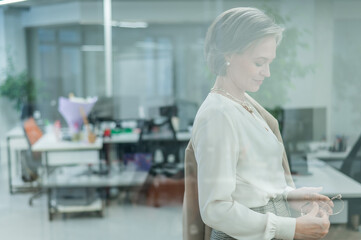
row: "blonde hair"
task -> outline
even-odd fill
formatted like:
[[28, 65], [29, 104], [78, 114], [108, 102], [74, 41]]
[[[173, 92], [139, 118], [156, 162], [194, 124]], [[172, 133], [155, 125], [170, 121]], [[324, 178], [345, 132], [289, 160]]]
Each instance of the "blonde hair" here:
[[210, 26], [208, 29], [205, 41], [205, 55], [208, 66], [214, 74], [224, 76], [226, 73], [226, 63], [225, 56], [237, 53], [239, 54], [243, 52], [254, 43], [258, 40], [268, 36], [275, 36], [277, 45], [279, 44], [282, 38], [282, 33], [284, 29], [275, 23], [273, 19], [260, 10], [255, 8], [234, 8], [226, 11], [219, 15]]

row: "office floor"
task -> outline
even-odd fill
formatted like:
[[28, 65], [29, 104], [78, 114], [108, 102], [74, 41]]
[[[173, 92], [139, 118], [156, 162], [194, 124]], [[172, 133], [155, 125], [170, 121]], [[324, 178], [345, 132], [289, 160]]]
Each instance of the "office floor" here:
[[48, 222], [46, 196], [36, 199], [32, 207], [28, 206], [28, 201], [30, 194], [25, 193], [10, 195], [8, 189], [7, 170], [7, 166], [2, 156], [0, 163], [0, 233], [1, 239], [22, 240], [80, 240], [84, 239], [89, 240], [96, 240], [103, 239], [112, 240], [127, 239], [138, 240], [136, 239], [160, 240], [164, 239], [171, 240], [180, 240], [182, 237], [182, 209], [180, 205], [176, 206], [156, 208], [139, 205], [133, 205], [129, 203], [121, 204], [114, 200], [105, 210], [104, 219], [94, 215], [88, 215], [80, 214], [68, 216], [64, 220], [61, 215], [57, 215], [52, 222]]
[[[182, 219], [181, 206], [154, 208], [145, 206], [128, 204], [119, 204], [115, 200], [106, 208], [104, 218], [81, 214], [70, 216], [64, 219], [59, 215], [51, 222], [48, 221], [47, 212], [47, 205], [45, 196], [35, 200], [32, 208], [28, 204], [28, 199], [31, 194], [20, 194], [10, 195], [8, 190], [7, 171], [7, 166], [2, 155], [0, 163], [0, 217], [1, 239], [22, 240], [69, 240], [74, 239], [78, 240], [87, 239], [85, 240], [105, 239], [109, 240], [116, 239], [126, 239], [139, 240], [144, 239], [153, 240], [178, 240], [182, 239]], [[353, 240], [357, 240], [361, 239], [361, 233], [347, 229], [344, 225], [332, 225], [330, 232], [325, 239], [330, 240], [342, 239]]]

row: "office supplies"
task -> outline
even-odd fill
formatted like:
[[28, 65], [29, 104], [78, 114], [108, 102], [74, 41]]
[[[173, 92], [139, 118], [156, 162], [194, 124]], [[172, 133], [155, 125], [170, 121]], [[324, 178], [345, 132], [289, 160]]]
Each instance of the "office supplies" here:
[[88, 120], [85, 112], [83, 108], [84, 107], [79, 107], [79, 110], [83, 120], [84, 124], [86, 128], [87, 134], [87, 139], [89, 143], [94, 143], [96, 140], [96, 136], [91, 130], [89, 126]]
[[77, 133], [79, 130], [83, 122], [83, 119], [79, 111], [80, 106], [81, 107], [83, 108], [86, 115], [88, 115], [97, 100], [97, 97], [90, 98], [86, 100], [80, 101], [72, 99], [61, 97], [59, 99], [59, 105], [58, 110], [67, 122], [69, 128], [72, 133]]

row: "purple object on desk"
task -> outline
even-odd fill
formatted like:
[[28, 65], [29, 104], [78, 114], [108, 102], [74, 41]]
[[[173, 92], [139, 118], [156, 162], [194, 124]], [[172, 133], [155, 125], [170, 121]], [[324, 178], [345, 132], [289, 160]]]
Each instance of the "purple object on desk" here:
[[123, 155], [124, 163], [126, 165], [134, 165], [137, 171], [149, 171], [152, 165], [152, 154], [150, 153], [128, 153]]
[[86, 102], [74, 101], [64, 97], [60, 97], [59, 100], [59, 104], [58, 111], [59, 111], [66, 121], [71, 132], [74, 133], [80, 130], [81, 125], [83, 124], [83, 120], [80, 111], [81, 107], [83, 109], [86, 115], [88, 115], [93, 107], [97, 100], [97, 97], [89, 98]]
[[135, 162], [138, 171], [149, 171], [152, 165], [152, 154], [150, 153], [136, 153], [135, 156]]

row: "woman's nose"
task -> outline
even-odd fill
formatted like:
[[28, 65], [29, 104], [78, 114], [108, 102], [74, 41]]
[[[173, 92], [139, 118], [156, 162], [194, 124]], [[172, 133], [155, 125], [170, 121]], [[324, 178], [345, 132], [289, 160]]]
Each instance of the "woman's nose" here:
[[265, 77], [270, 77], [270, 69], [268, 64], [265, 64], [264, 68], [261, 70], [261, 75]]

